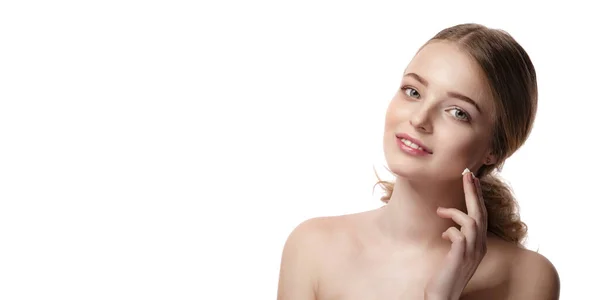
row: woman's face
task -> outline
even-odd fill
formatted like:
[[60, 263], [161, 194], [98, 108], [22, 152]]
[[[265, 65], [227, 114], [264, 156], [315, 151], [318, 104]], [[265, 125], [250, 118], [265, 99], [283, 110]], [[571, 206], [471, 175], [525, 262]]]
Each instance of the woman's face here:
[[475, 61], [461, 51], [454, 43], [436, 41], [425, 46], [418, 52], [405, 70], [400, 88], [389, 104], [386, 114], [384, 136], [384, 153], [389, 169], [399, 176], [416, 179], [421, 178], [440, 180], [453, 180], [460, 177], [463, 170], [467, 167], [474, 172], [490, 157], [495, 163], [495, 157], [490, 156], [490, 150], [493, 121], [493, 101], [483, 72]]

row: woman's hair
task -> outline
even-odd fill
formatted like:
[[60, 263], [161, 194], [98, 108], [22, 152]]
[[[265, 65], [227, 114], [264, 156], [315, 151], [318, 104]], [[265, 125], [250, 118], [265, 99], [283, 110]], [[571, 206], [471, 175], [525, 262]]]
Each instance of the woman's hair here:
[[[537, 82], [535, 69], [526, 51], [507, 33], [498, 29], [493, 29], [477, 24], [461, 24], [441, 30], [422, 47], [433, 41], [447, 41], [455, 43], [478, 63], [486, 76], [494, 101], [494, 122], [491, 144], [493, 154], [497, 156], [497, 163], [493, 165], [483, 165], [476, 175], [480, 179], [482, 191], [488, 213], [488, 231], [507, 241], [521, 245], [527, 233], [527, 225], [521, 221], [518, 211], [518, 205], [509, 186], [500, 179], [497, 173], [502, 167], [505, 160], [518, 150], [527, 139], [531, 131], [537, 110]], [[376, 175], [378, 179], [376, 185], [380, 185], [386, 193], [380, 199], [387, 203], [392, 195], [394, 183], [382, 180]]]

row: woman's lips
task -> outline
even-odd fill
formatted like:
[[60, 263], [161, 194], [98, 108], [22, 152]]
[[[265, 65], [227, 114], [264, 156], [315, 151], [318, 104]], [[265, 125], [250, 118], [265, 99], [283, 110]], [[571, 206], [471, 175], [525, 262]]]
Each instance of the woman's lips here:
[[399, 144], [418, 151], [424, 152], [427, 154], [432, 154], [433, 152], [420, 141], [417, 139], [410, 136], [406, 134], [397, 134], [396, 137]]
[[420, 147], [413, 143], [405, 139], [401, 138], [397, 138], [396, 140], [399, 147], [402, 151], [408, 154], [418, 156], [423, 156], [430, 155], [432, 154], [426, 151], [421, 147]]

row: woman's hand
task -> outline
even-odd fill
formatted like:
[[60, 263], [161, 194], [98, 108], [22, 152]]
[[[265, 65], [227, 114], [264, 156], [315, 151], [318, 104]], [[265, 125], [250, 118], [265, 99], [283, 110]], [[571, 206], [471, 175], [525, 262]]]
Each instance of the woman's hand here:
[[487, 251], [486, 241], [487, 235], [487, 213], [481, 191], [480, 182], [470, 171], [463, 173], [463, 182], [468, 215], [455, 208], [438, 208], [437, 214], [441, 217], [451, 219], [461, 226], [460, 231], [455, 227], [449, 227], [441, 236], [452, 243], [451, 247], [439, 271], [428, 281], [425, 291], [425, 299], [435, 299], [454, 300], [459, 299], [464, 288], [472, 277]]

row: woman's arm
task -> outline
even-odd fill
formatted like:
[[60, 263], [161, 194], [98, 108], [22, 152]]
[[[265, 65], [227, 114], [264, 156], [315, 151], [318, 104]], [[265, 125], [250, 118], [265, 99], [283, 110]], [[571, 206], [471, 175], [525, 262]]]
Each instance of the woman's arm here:
[[318, 240], [319, 233], [318, 230], [318, 219], [312, 219], [304, 222], [297, 226], [290, 234], [284, 246], [281, 262], [278, 289], [277, 300], [316, 300], [316, 279], [316, 270], [317, 254], [316, 247], [323, 242]]

